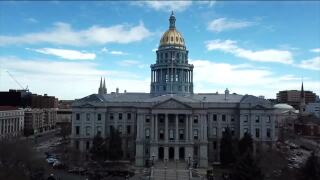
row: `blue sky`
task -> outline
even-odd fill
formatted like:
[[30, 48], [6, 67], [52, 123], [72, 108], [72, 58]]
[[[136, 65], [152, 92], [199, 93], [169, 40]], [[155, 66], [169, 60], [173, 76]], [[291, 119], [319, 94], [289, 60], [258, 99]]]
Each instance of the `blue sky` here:
[[100, 77], [105, 77], [108, 92], [114, 91], [118, 87], [121, 92], [125, 90], [132, 92], [149, 92], [150, 80], [150, 64], [155, 63], [155, 51], [162, 35], [168, 28], [168, 19], [172, 9], [177, 19], [176, 25], [178, 30], [183, 34], [189, 53], [189, 62], [194, 64], [194, 89], [196, 93], [213, 93], [217, 91], [222, 93], [227, 87], [232, 93], [262, 95], [268, 98], [274, 98], [279, 90], [292, 89], [300, 89], [302, 78], [306, 90], [311, 90], [320, 94], [320, 2], [288, 2], [267, 2], [207, 1], [196, 2], [188, 1], [144, 1], [108, 2], [104, 1], [88, 2], [83, 1], [67, 2], [54, 1], [50, 2], [35, 1], [25, 2], [12, 2], [0, 2], [0, 92], [21, 87], [7, 74], [8, 70], [23, 87], [27, 86], [33, 93], [54, 95], [61, 99], [71, 99], [80, 98], [96, 92], [99, 85]]

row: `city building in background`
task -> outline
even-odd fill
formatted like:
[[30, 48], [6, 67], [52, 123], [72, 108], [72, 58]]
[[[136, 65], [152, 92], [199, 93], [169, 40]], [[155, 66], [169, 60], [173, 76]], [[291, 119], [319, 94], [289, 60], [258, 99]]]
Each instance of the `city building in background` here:
[[169, 28], [160, 39], [160, 44], [156, 53], [156, 63], [151, 65], [151, 76], [150, 93], [132, 93], [128, 92], [120, 93], [118, 87], [116, 92], [107, 93], [105, 86], [101, 83], [97, 94], [93, 94], [75, 101], [72, 106], [72, 145], [82, 151], [88, 151], [92, 146], [92, 141], [95, 135], [99, 134], [104, 138], [108, 138], [113, 130], [117, 129], [121, 134], [124, 154], [122, 159], [134, 159], [136, 166], [144, 166], [149, 159], [160, 160], [179, 160], [186, 161], [191, 160], [195, 162], [201, 167], [207, 167], [210, 162], [219, 162], [220, 141], [225, 130], [229, 128], [233, 137], [238, 140], [243, 137], [245, 133], [250, 133], [254, 140], [256, 149], [264, 146], [271, 147], [276, 139], [275, 125], [276, 121], [275, 109], [271, 102], [261, 97], [231, 93], [226, 89], [224, 93], [193, 93], [193, 65], [189, 63], [187, 46], [181, 33], [177, 31], [175, 24], [176, 18], [172, 13], [169, 20]]
[[23, 109], [11, 106], [0, 106], [0, 139], [4, 138], [8, 138], [22, 135], [23, 134], [24, 126], [24, 111]]
[[[300, 108], [301, 90], [285, 90], [283, 91], [279, 91], [281, 92], [277, 93], [277, 99], [278, 103], [284, 103], [288, 104], [292, 106], [296, 109], [298, 109]], [[314, 103], [316, 100], [316, 94], [311, 91], [304, 91], [305, 100], [305, 104]]]
[[[313, 103], [309, 103], [306, 105], [306, 109], [305, 111], [311, 114], [313, 114], [318, 118], [320, 118], [320, 102], [317, 102]], [[319, 120], [320, 122], [320, 119]]]

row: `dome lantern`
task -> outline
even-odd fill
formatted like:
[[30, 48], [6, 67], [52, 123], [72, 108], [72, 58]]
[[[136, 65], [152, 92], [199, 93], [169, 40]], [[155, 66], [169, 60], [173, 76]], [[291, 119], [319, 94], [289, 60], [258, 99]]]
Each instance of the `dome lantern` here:
[[169, 20], [170, 24], [169, 29], [175, 29], [175, 23], [176, 19], [174, 15], [173, 10]]

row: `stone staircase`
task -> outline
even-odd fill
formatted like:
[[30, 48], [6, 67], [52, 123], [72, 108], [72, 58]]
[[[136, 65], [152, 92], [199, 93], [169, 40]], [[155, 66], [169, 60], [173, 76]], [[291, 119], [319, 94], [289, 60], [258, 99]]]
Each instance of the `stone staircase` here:
[[187, 168], [187, 164], [184, 162], [168, 162], [166, 166], [165, 165], [163, 162], [156, 162], [153, 168], [153, 179], [156, 180], [188, 180], [189, 178], [189, 169]]

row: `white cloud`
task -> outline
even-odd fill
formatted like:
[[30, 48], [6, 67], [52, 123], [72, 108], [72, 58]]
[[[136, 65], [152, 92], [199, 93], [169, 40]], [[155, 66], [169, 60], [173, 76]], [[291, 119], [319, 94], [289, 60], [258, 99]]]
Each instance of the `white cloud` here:
[[95, 44], [101, 44], [116, 43], [125, 44], [140, 41], [148, 37], [152, 34], [144, 25], [141, 21], [139, 25], [134, 26], [122, 25], [116, 25], [108, 27], [103, 27], [95, 25], [87, 29], [79, 30], [74, 30], [70, 24], [59, 22], [60, 23], [55, 23], [53, 28], [49, 30], [43, 32], [39, 32], [29, 33], [23, 35], [17, 36], [8, 36], [0, 35], [0, 46], [8, 45], [13, 44], [26, 44], [49, 43], [63, 45], [68, 45], [83, 46]]
[[218, 32], [226, 31], [228, 30], [239, 29], [251, 26], [255, 24], [255, 23], [247, 21], [234, 20], [230, 20], [226, 18], [218, 18], [220, 19], [211, 20], [213, 21], [209, 22], [207, 29], [211, 31]]
[[135, 66], [141, 68], [146, 68], [147, 66], [147, 65], [140, 62], [141, 61], [133, 60], [122, 60], [124, 61], [119, 61], [119, 65], [124, 66]]
[[315, 70], [320, 70], [320, 56], [316, 57], [315, 57], [311, 59], [301, 61], [301, 63], [296, 66], [306, 69]]
[[26, 20], [31, 23], [38, 23], [38, 20], [34, 18], [27, 18]]
[[106, 53], [108, 53], [114, 55], [128, 55], [128, 53], [122, 51], [110, 50], [112, 51], [109, 50], [105, 47], [101, 49], [101, 52]]
[[[263, 95], [268, 98], [275, 98], [278, 91], [288, 89], [299, 89], [301, 84], [301, 78], [291, 74], [280, 75], [270, 70], [262, 68], [257, 68], [253, 66], [246, 64], [241, 64], [235, 65], [224, 63], [216, 63], [209, 60], [189, 60], [194, 66], [194, 91], [198, 93], [214, 93], [218, 90], [220, 94], [224, 92], [225, 88], [229, 88], [230, 91], [235, 93], [242, 94]], [[306, 89], [319, 93], [320, 81], [318, 80], [307, 79], [304, 82]]]
[[291, 64], [293, 63], [293, 59], [292, 54], [290, 51], [271, 49], [256, 51], [245, 49], [238, 47], [237, 43], [236, 41], [228, 40], [223, 41], [218, 39], [219, 40], [213, 40], [206, 42], [206, 46], [209, 51], [215, 50], [219, 50], [225, 52], [230, 53], [236, 56], [247, 59], [252, 61], [265, 62], [275, 62], [287, 64]]
[[125, 55], [127, 54], [121, 51], [111, 51], [110, 54], [117, 55]]
[[312, 52], [319, 53], [320, 53], [320, 48], [316, 48], [314, 49], [309, 50]]
[[138, 1], [133, 3], [133, 4], [141, 6], [146, 6], [150, 8], [154, 9], [158, 11], [163, 11], [172, 12], [170, 11], [180, 12], [185, 10], [192, 5], [192, 1], [169, 1], [161, 0], [157, 1], [153, 0], [154, 1]]
[[0, 87], [0, 91], [6, 91], [10, 89], [20, 88], [9, 76], [4, 70], [8, 70], [24, 87], [28, 85], [31, 92], [41, 94], [46, 93], [64, 99], [68, 99], [81, 98], [90, 94], [97, 92], [101, 76], [106, 77], [106, 81], [108, 92], [113, 91], [118, 87], [123, 90], [125, 89], [129, 92], [137, 91], [144, 92], [149, 92], [149, 78], [142, 77], [134, 73], [123, 71], [113, 70], [115, 69], [108, 70], [98, 69], [102, 66], [98, 64], [90, 62], [76, 61], [59, 62], [47, 60], [34, 60], [22, 59], [14, 57], [0, 57], [1, 71], [2, 69], [0, 78], [1, 82]]
[[43, 48], [41, 49], [29, 49], [43, 54], [44, 54], [57, 56], [64, 59], [73, 60], [93, 60], [96, 58], [96, 54], [92, 53], [88, 53], [74, 50], [63, 49], [47, 48]]

